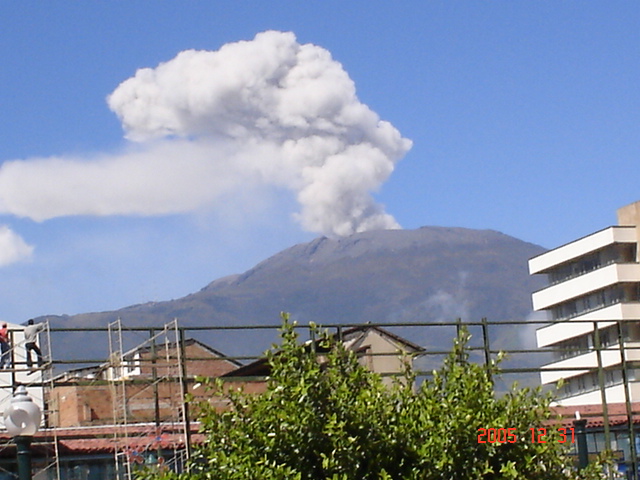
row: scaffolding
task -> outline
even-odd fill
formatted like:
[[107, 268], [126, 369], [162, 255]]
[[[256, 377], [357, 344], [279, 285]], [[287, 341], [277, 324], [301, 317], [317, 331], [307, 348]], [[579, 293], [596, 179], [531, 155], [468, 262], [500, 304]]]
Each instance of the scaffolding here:
[[[166, 467], [180, 469], [189, 456], [189, 426], [185, 402], [185, 386], [184, 349], [182, 336], [176, 319], [157, 329], [149, 328], [149, 338], [126, 350], [131, 332], [118, 319], [108, 325], [109, 341], [109, 363], [107, 374], [112, 394], [115, 455], [115, 473], [118, 480], [131, 479], [138, 464], [162, 464]], [[166, 444], [167, 432], [182, 432], [182, 440], [173, 442], [170, 457], [166, 459], [160, 445]]]
[[[0, 427], [3, 413], [18, 385], [22, 385], [44, 414], [41, 428], [32, 441], [34, 475], [41, 480], [60, 480], [71, 473], [66, 470], [73, 467], [74, 460], [62, 459], [60, 448], [73, 441], [66, 429], [82, 433], [86, 428], [101, 427], [105, 433], [99, 433], [93, 438], [112, 438], [115, 464], [106, 467], [110, 478], [127, 480], [133, 477], [138, 464], [143, 463], [147, 466], [154, 464], [179, 471], [183, 469], [189, 456], [190, 444], [189, 422], [185, 400], [186, 388], [186, 373], [184, 345], [184, 335], [175, 319], [161, 327], [144, 328], [140, 327], [126, 328], [119, 319], [107, 325], [109, 351], [107, 360], [86, 360], [91, 366], [63, 372], [56, 376], [53, 365], [65, 362], [53, 362], [51, 331], [48, 321], [38, 324], [38, 355], [30, 360], [24, 333], [24, 326], [9, 324], [10, 348], [4, 352], [9, 361], [0, 368]], [[5, 435], [0, 442], [0, 452], [5, 450], [5, 454], [0, 456], [0, 476], [14, 476], [13, 441]], [[68, 386], [79, 389], [76, 395], [90, 395], [73, 397], [78, 401], [88, 402], [76, 412], [79, 416], [67, 418], [70, 412], [64, 401]], [[88, 405], [95, 396], [102, 395], [101, 402], [110, 402], [111, 413], [103, 417], [101, 410], [99, 423], [94, 422], [94, 409]]]

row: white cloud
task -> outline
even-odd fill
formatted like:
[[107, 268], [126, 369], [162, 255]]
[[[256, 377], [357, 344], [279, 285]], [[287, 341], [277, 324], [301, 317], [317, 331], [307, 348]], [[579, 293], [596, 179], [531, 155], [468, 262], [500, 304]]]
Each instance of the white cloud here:
[[5, 225], [0, 225], [0, 267], [28, 259], [30, 258], [33, 251], [33, 247], [28, 245], [22, 238]]
[[[62, 216], [77, 215], [133, 215], [148, 216], [190, 212], [211, 201], [239, 184], [239, 172], [233, 166], [242, 163], [238, 153], [220, 152], [208, 144], [185, 141], [155, 143], [117, 155], [103, 156], [89, 160], [74, 158], [51, 158], [6, 162], [0, 169], [0, 211], [41, 221]], [[223, 161], [235, 156], [232, 165], [225, 165]], [[246, 176], [242, 176], [247, 181], [251, 180]]]
[[26, 217], [39, 221], [67, 215], [160, 215], [190, 212], [215, 206], [222, 196], [256, 186], [290, 189], [300, 205], [296, 217], [305, 229], [329, 235], [346, 235], [359, 231], [384, 228], [398, 228], [398, 224], [371, 196], [391, 174], [397, 162], [412, 145], [390, 123], [379, 120], [378, 115], [358, 100], [352, 80], [326, 49], [309, 44], [300, 45], [293, 34], [272, 31], [258, 34], [254, 40], [228, 44], [216, 51], [185, 51], [158, 67], [142, 69], [123, 83], [108, 97], [109, 107], [120, 117], [127, 137], [134, 142], [119, 154], [105, 154], [89, 158], [43, 158], [5, 162], [0, 169], [0, 213]]

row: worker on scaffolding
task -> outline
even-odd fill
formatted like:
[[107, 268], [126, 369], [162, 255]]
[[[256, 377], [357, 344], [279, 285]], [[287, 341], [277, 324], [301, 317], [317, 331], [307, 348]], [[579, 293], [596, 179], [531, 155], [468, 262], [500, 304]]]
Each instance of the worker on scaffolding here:
[[38, 336], [39, 332], [45, 328], [45, 323], [34, 324], [34, 319], [29, 319], [27, 325], [24, 329], [24, 336], [26, 356], [27, 366], [28, 368], [32, 368], [33, 362], [31, 354], [32, 349], [35, 352], [37, 357], [38, 367], [42, 367], [43, 363], [43, 358], [42, 353], [37, 344]]
[[0, 331], [0, 369], [7, 369], [11, 368], [10, 340], [7, 322], [3, 322]]

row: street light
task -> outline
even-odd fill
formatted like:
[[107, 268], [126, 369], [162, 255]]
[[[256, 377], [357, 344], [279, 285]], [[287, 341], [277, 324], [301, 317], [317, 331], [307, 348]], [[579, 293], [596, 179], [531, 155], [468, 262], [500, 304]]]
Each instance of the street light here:
[[577, 441], [578, 457], [578, 468], [581, 470], [587, 467], [589, 462], [588, 454], [587, 435], [586, 431], [587, 419], [582, 419], [580, 416], [580, 412], [576, 410], [575, 417], [577, 417], [573, 421], [575, 429]]
[[17, 449], [17, 454], [18, 474], [19, 480], [31, 480], [31, 453], [30, 446], [33, 435], [37, 432], [40, 425], [41, 417], [41, 410], [33, 401], [27, 393], [25, 386], [21, 385], [16, 389], [8, 407], [4, 410], [4, 421], [7, 431], [14, 439]]

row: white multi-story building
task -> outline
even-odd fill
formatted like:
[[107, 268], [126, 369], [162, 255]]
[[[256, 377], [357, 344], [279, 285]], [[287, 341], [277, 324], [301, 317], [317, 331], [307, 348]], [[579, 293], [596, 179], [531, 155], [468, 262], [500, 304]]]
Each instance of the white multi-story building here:
[[[558, 392], [561, 405], [576, 405], [599, 404], [602, 400], [601, 385], [605, 388], [607, 403], [624, 402], [628, 399], [633, 402], [640, 401], [640, 201], [618, 210], [618, 226], [612, 226], [530, 259], [529, 266], [530, 274], [547, 274], [548, 286], [532, 294], [533, 306], [536, 311], [546, 311], [550, 324], [537, 330], [537, 346], [554, 349], [554, 359], [541, 374], [542, 384], [553, 384], [564, 378], [564, 383]], [[569, 367], [573, 370], [550, 370]], [[599, 343], [601, 347], [599, 353], [595, 347]], [[625, 394], [625, 378], [628, 389]], [[624, 348], [620, 348], [620, 337]]]

